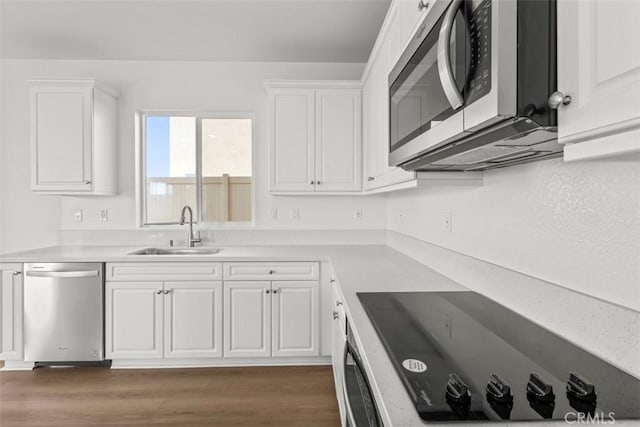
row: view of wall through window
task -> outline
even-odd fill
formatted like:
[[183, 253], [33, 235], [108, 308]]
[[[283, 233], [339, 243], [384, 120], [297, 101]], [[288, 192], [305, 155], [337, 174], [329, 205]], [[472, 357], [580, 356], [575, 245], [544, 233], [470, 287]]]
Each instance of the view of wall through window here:
[[144, 224], [161, 224], [178, 223], [182, 206], [189, 205], [194, 209], [194, 219], [205, 222], [246, 222], [252, 220], [252, 118], [232, 117], [148, 115], [144, 119], [145, 152]]

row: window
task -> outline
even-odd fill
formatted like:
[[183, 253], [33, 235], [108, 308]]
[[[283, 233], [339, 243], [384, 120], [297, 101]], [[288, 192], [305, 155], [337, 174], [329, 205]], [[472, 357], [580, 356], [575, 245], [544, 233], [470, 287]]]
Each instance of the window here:
[[178, 224], [183, 206], [188, 205], [192, 207], [195, 221], [211, 223], [252, 222], [253, 191], [252, 132], [253, 118], [249, 115], [206, 115], [146, 114], [142, 117], [143, 134], [142, 143], [142, 225]]

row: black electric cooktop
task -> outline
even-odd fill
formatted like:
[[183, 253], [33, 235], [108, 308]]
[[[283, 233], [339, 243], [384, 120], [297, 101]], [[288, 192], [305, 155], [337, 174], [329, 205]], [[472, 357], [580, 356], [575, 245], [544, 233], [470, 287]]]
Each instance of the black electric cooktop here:
[[421, 418], [426, 421], [460, 421], [503, 420], [518, 421], [551, 419], [572, 421], [587, 420], [609, 424], [618, 419], [640, 419], [640, 380], [491, 300], [474, 292], [401, 292], [397, 293], [357, 293]]

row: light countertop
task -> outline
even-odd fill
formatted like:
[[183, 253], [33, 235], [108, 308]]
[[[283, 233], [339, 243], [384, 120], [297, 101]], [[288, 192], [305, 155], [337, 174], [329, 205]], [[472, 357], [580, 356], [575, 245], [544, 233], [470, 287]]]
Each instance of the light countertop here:
[[[348, 317], [354, 331], [376, 402], [385, 426], [411, 426], [437, 425], [443, 423], [425, 423], [420, 419], [375, 330], [357, 297], [356, 292], [441, 291], [464, 291], [468, 289], [422, 264], [386, 246], [368, 245], [345, 246], [301, 245], [297, 246], [225, 246], [220, 253], [212, 255], [127, 255], [132, 252], [145, 246], [57, 246], [9, 254], [0, 256], [0, 262], [156, 262], [160, 261], [219, 262], [242, 261], [330, 261], [339, 283]], [[517, 424], [553, 426], [567, 425], [563, 420]], [[476, 425], [491, 426], [507, 426], [517, 423], [505, 423], [483, 422]], [[621, 424], [630, 425], [635, 421], [617, 422]]]

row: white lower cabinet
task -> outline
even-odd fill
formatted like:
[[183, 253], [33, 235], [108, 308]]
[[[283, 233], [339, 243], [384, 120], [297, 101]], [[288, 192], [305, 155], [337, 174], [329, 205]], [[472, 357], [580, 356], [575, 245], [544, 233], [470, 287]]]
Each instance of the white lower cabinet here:
[[181, 363], [190, 359], [235, 358], [320, 357], [320, 307], [319, 262], [258, 262], [202, 263], [197, 262], [143, 263], [108, 263], [105, 303], [105, 354], [108, 359], [125, 361], [131, 359], [167, 360], [164, 364]]
[[105, 330], [106, 357], [110, 359], [207, 358], [221, 356], [222, 305], [221, 301], [222, 289], [222, 282], [110, 282], [106, 283], [105, 314], [106, 325]]
[[23, 283], [22, 264], [4, 263], [0, 265], [0, 360], [23, 360]]
[[316, 356], [320, 355], [319, 342], [319, 283], [315, 281], [238, 281], [224, 283], [224, 357], [269, 357]]
[[346, 340], [346, 320], [342, 298], [338, 289], [337, 281], [333, 281], [334, 286], [332, 291], [333, 299], [336, 303], [331, 312], [332, 320], [333, 321], [331, 330], [332, 344], [332, 348], [331, 352], [334, 380], [340, 415], [341, 425], [347, 425], [346, 418], [346, 406], [343, 386], [344, 378], [344, 364]]
[[267, 357], [271, 355], [271, 282], [227, 282], [224, 286], [224, 357]]
[[164, 299], [164, 357], [169, 358], [222, 357], [222, 283], [196, 282], [177, 283], [173, 282], [165, 282], [164, 292], [168, 292]]
[[320, 354], [319, 301], [319, 282], [272, 282], [272, 356], [276, 357], [299, 356], [316, 356]]

